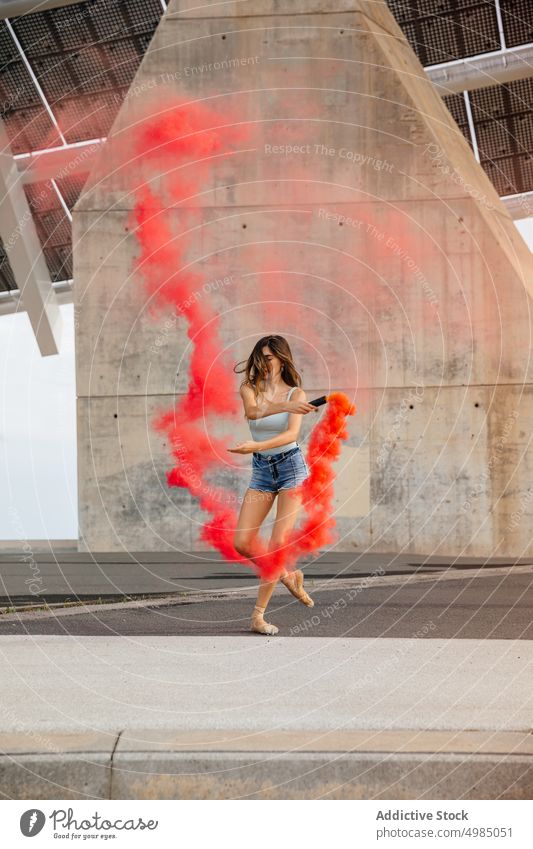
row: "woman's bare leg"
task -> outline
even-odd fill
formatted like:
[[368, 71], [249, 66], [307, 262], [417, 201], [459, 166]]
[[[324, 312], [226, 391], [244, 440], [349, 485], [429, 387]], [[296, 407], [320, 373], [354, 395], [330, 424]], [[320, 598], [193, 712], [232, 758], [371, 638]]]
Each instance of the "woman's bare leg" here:
[[[295, 524], [302, 501], [302, 496], [290, 490], [279, 490], [278, 497], [277, 512], [269, 547], [269, 551], [282, 549]], [[308, 607], [313, 607], [314, 603], [303, 587], [303, 573], [300, 569], [290, 573], [286, 571], [280, 577], [282, 582], [296, 598]]]
[[[234, 546], [238, 552], [260, 566], [260, 563], [253, 558], [253, 545], [262, 523], [271, 509], [276, 493], [250, 489], [246, 491], [241, 507], [234, 539]], [[278, 581], [265, 581], [261, 579], [256, 604], [252, 613], [251, 630], [272, 636], [278, 632], [278, 628], [270, 623], [265, 622], [263, 615]]]

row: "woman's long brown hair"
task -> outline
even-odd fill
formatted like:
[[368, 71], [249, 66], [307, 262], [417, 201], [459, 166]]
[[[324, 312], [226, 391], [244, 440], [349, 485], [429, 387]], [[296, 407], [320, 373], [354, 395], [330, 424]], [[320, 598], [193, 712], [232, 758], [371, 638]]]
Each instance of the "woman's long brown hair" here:
[[[295, 367], [290, 347], [285, 338], [279, 335], [269, 335], [261, 338], [255, 345], [247, 360], [237, 363], [233, 370], [237, 373], [245, 373], [245, 377], [240, 386], [247, 385], [252, 386], [256, 398], [265, 389], [266, 379], [268, 372], [268, 363], [262, 351], [263, 347], [268, 346], [272, 352], [281, 360], [281, 377], [288, 386], [301, 386], [301, 377]], [[245, 362], [244, 368], [237, 368]]]

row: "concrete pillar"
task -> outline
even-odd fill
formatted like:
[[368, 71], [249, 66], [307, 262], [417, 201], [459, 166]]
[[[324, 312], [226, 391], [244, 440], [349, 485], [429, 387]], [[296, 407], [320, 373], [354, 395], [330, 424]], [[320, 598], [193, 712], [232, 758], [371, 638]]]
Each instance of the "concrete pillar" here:
[[[353, 396], [359, 409], [337, 467], [336, 512], [340, 551], [378, 550], [450, 555], [531, 556], [530, 522], [533, 511], [533, 466], [528, 446], [532, 408], [530, 347], [533, 270], [531, 255], [500, 200], [385, 4], [361, 0], [254, 0], [200, 5], [191, 1], [169, 3], [113, 128], [112, 136], [127, 139], [141, 100], [170, 92], [255, 124], [253, 148], [219, 161], [205, 192], [188, 203], [201, 224], [189, 258], [208, 280], [230, 278], [231, 284], [212, 291], [213, 302], [223, 314], [222, 339], [235, 361], [243, 359], [263, 332], [280, 332], [290, 340], [310, 398], [335, 387]], [[187, 387], [188, 340], [183, 326], [151, 325], [143, 288], [127, 276], [137, 244], [124, 225], [132, 205], [131, 184], [110, 167], [105, 181], [93, 177], [74, 211], [74, 245], [79, 443], [80, 547], [98, 550], [202, 550], [197, 538], [202, 517], [186, 492], [166, 489], [169, 450], [149, 428], [151, 416]], [[170, 203], [164, 175], [157, 181], [171, 227], [179, 234], [185, 213]], [[226, 468], [221, 478], [238, 496], [244, 493], [250, 470]], [[225, 422], [212, 427], [247, 438], [245, 423]]]

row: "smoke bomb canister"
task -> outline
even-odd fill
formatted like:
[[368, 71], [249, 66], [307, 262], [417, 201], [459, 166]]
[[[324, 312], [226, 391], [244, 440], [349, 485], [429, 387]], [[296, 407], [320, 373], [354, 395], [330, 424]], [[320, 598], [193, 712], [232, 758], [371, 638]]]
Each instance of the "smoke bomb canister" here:
[[310, 404], [316, 407], [318, 407], [322, 405], [327, 403], [327, 397], [328, 396], [324, 395], [316, 399], [309, 401]]

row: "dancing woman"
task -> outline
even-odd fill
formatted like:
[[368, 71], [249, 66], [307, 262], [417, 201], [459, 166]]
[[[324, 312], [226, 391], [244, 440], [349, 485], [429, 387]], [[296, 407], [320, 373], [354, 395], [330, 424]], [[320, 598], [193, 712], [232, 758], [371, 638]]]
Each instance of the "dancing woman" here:
[[[295, 367], [289, 345], [283, 336], [271, 335], [262, 338], [256, 343], [245, 365], [245, 380], [241, 383], [240, 392], [253, 439], [228, 450], [234, 453], [246, 454], [253, 453], [252, 476], [241, 507], [234, 539], [234, 547], [239, 553], [253, 561], [253, 542], [277, 495], [277, 510], [269, 546], [269, 553], [281, 549], [294, 526], [301, 503], [301, 496], [287, 492], [301, 484], [309, 475], [307, 464], [297, 441], [301, 426], [302, 416], [317, 411], [317, 407], [307, 403], [300, 376]], [[256, 603], [251, 618], [251, 631], [272, 636], [280, 629], [264, 620], [264, 613], [278, 580], [268, 581], [261, 579]], [[312, 607], [314, 603], [303, 588], [303, 574], [300, 569], [280, 575], [281, 581], [292, 594], [308, 607]]]

